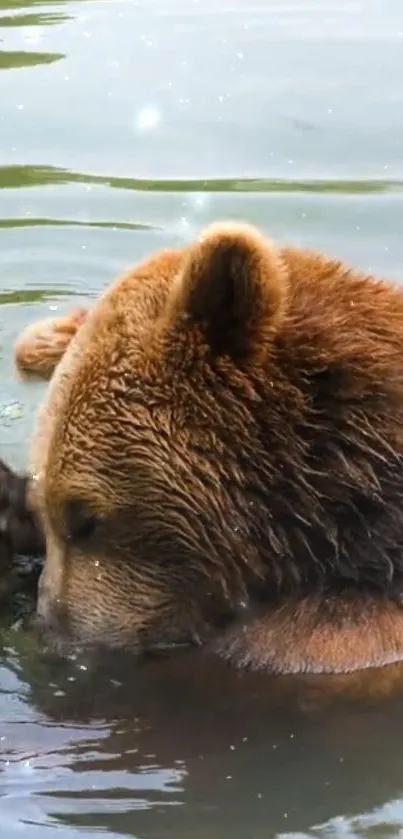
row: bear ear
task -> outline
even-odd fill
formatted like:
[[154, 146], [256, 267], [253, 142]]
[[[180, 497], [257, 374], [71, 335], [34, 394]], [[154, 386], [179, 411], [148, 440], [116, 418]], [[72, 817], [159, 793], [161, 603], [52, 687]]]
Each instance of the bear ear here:
[[172, 302], [176, 317], [199, 327], [210, 350], [218, 354], [228, 354], [234, 356], [246, 356], [256, 351], [261, 352], [279, 327], [285, 307], [287, 288], [287, 271], [280, 254], [254, 227], [241, 224], [223, 223], [208, 227], [194, 245], [190, 247], [180, 274], [175, 285]]

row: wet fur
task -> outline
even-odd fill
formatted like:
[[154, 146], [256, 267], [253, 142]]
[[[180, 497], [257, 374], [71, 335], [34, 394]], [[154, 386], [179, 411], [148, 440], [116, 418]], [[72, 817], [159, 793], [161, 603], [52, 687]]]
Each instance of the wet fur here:
[[[403, 291], [398, 287], [351, 270], [339, 262], [296, 249], [278, 249], [249, 227], [217, 226], [187, 251], [160, 254], [117, 281], [85, 317], [47, 325], [45, 342], [34, 326], [18, 345], [18, 367], [48, 377], [57, 368], [37, 427], [32, 466], [38, 477], [34, 500], [50, 545], [42, 590], [43, 620], [50, 620], [49, 604], [62, 597], [73, 634], [92, 638], [105, 625], [105, 640], [144, 651], [166, 643], [197, 642], [209, 644], [235, 664], [284, 672], [344, 672], [403, 659], [403, 460]], [[82, 545], [75, 537], [93, 509], [100, 520], [98, 540]], [[98, 563], [102, 579], [93, 574], [94, 561]], [[82, 592], [90, 611], [82, 614]]]

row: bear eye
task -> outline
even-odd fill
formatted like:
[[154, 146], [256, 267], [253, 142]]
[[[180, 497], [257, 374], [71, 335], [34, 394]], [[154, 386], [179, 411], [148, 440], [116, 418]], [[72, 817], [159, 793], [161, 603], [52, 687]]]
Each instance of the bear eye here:
[[79, 500], [74, 500], [68, 505], [66, 526], [67, 534], [67, 538], [72, 541], [79, 542], [83, 542], [89, 540], [94, 534], [100, 522], [100, 518], [90, 507], [85, 501]]

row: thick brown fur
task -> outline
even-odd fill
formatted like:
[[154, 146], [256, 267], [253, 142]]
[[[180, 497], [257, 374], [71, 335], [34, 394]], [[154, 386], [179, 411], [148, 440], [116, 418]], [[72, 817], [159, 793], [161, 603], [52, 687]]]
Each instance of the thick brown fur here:
[[[81, 322], [73, 340], [43, 344], [47, 376], [57, 364], [39, 420], [33, 448], [31, 498], [47, 538], [47, 555], [37, 612], [44, 623], [65, 637], [146, 651], [184, 643], [205, 643], [235, 664], [279, 672], [345, 672], [403, 660], [403, 290], [351, 270], [339, 262], [296, 249], [279, 249], [247, 226], [221, 225], [208, 230], [190, 249], [159, 254], [117, 281]], [[40, 343], [31, 356], [25, 342], [25, 367], [41, 368]]]

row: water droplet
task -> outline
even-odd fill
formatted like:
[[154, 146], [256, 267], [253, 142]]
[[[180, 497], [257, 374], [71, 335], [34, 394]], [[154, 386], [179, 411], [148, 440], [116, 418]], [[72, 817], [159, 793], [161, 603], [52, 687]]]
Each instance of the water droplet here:
[[246, 610], [248, 607], [248, 602], [245, 600], [239, 600], [237, 604], [237, 608], [240, 610]]

